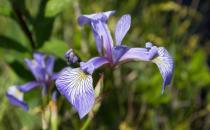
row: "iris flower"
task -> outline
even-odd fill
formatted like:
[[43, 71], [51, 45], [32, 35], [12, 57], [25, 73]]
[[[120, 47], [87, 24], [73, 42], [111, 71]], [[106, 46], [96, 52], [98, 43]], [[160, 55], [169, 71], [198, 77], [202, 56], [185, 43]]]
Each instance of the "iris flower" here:
[[53, 80], [55, 79], [57, 75], [53, 73], [54, 62], [55, 60], [53, 56], [47, 56], [43, 54], [39, 53], [34, 53], [33, 57], [35, 58], [33, 60], [25, 59], [25, 62], [28, 68], [32, 73], [35, 78], [35, 80], [33, 81], [31, 81], [23, 85], [18, 86], [14, 86], [10, 87], [9, 88], [7, 92], [7, 96], [12, 105], [16, 105], [21, 107], [25, 110], [28, 110], [28, 108], [27, 104], [23, 101], [23, 97], [24, 93], [34, 88], [39, 87], [43, 90], [43, 91], [45, 94], [52, 81]]
[[80, 62], [80, 68], [76, 68], [72, 69], [70, 67], [64, 68], [58, 77], [56, 81], [56, 85], [61, 94], [65, 96], [71, 104], [75, 107], [79, 114], [80, 118], [83, 118], [91, 109], [94, 103], [95, 98], [94, 97], [94, 91], [92, 81], [93, 83], [92, 75], [95, 70], [104, 65], [108, 64], [112, 67], [124, 62], [133, 61], [149, 61], [155, 63], [158, 67], [163, 78], [162, 93], [164, 92], [165, 86], [169, 84], [171, 80], [173, 71], [173, 60], [167, 50], [163, 47], [157, 47], [152, 45], [154, 44], [147, 42], [145, 48], [131, 48], [122, 44], [123, 39], [128, 31], [130, 27], [131, 23], [131, 16], [128, 14], [123, 15], [119, 20], [116, 25], [115, 32], [115, 45], [114, 43], [109, 29], [107, 25], [108, 18], [115, 12], [113, 11], [105, 12], [87, 15], [83, 15], [78, 18], [78, 22], [80, 26], [87, 24], [91, 27], [96, 43], [97, 49], [99, 56], [92, 58], [86, 62]]

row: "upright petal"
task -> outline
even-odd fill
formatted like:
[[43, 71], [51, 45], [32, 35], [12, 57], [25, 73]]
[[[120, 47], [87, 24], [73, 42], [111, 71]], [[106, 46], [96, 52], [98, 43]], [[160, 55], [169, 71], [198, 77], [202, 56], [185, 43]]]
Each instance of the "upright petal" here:
[[116, 45], [120, 45], [124, 37], [128, 31], [130, 27], [131, 23], [131, 16], [127, 14], [125, 15], [123, 15], [117, 23], [115, 31], [115, 35]]
[[18, 90], [16, 86], [12, 86], [10, 87], [9, 87], [6, 95], [10, 103], [16, 106], [18, 106], [25, 110], [26, 111], [28, 111], [29, 107], [28, 106], [23, 100], [23, 93]]
[[109, 17], [110, 16], [116, 11], [109, 11], [107, 12], [98, 13], [89, 15], [83, 15], [78, 18], [78, 23], [81, 25], [88, 23], [91, 27], [94, 34], [94, 36], [96, 43], [97, 49], [100, 55], [104, 54], [103, 53], [103, 50], [105, 50], [105, 52], [106, 56], [111, 58], [111, 50], [113, 46], [113, 42], [109, 29], [107, 25], [107, 21]]
[[48, 56], [46, 60], [46, 70], [49, 75], [52, 75], [53, 73], [53, 71], [55, 59], [53, 56]]
[[33, 81], [29, 82], [23, 85], [19, 86], [17, 86], [19, 90], [23, 92], [27, 92], [36, 87], [40, 86], [40, 83], [36, 81]]
[[41, 53], [37, 52], [33, 54], [34, 60], [38, 63], [39, 67], [44, 68], [46, 67], [45, 63], [46, 55], [45, 55]]
[[[103, 49], [105, 52], [104, 51], [105, 55], [111, 59], [111, 54], [113, 46], [113, 40], [111, 36], [110, 31], [106, 23], [105, 23], [101, 21], [93, 21], [91, 25], [92, 25], [92, 28], [96, 42], [97, 48], [99, 51], [99, 53], [103, 53]], [[98, 39], [99, 38], [101, 39]], [[101, 47], [103, 48], [100, 48]]]
[[66, 97], [71, 104], [75, 107], [79, 114], [81, 120], [88, 112], [90, 112], [94, 103], [94, 97], [93, 80], [91, 75], [88, 75], [85, 73], [79, 68], [72, 69], [68, 67], [69, 68], [64, 68], [59, 75], [58, 79], [56, 81], [56, 85], [60, 93]]
[[43, 78], [45, 77], [44, 74], [45, 73], [44, 69], [41, 68], [39, 64], [36, 60], [30, 60], [26, 58], [25, 61], [26, 64], [28, 68], [32, 73], [33, 75], [36, 79], [37, 80], [45, 79]]
[[161, 74], [164, 81], [162, 87], [162, 94], [165, 90], [166, 85], [170, 84], [172, 78], [174, 65], [173, 63], [173, 59], [168, 52], [164, 47], [159, 47], [158, 50], [158, 56], [153, 59], [152, 61], [157, 65], [159, 69]]
[[83, 15], [79, 16], [78, 18], [78, 22], [81, 27], [83, 24], [91, 24], [92, 21], [97, 20], [101, 20], [105, 22], [107, 22], [108, 18], [116, 12], [114, 11], [108, 11], [106, 12], [102, 12], [93, 14]]
[[86, 62], [80, 62], [80, 67], [83, 71], [89, 73], [87, 74], [92, 74], [94, 71], [95, 70], [100, 67], [104, 65], [105, 64], [110, 63], [110, 62], [107, 58], [103, 57], [95, 57]]

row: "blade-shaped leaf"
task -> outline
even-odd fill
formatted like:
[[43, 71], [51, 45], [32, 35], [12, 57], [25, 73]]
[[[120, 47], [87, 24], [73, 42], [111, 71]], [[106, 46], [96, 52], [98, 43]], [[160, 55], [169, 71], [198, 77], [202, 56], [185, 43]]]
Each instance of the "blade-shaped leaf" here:
[[14, 61], [13, 61], [9, 63], [8, 63], [12, 69], [13, 69], [16, 74], [24, 79], [29, 80], [29, 81], [34, 79], [32, 75], [29, 70], [27, 70], [25, 66], [20, 62], [16, 60]]
[[28, 51], [27, 48], [26, 48], [16, 41], [7, 37], [3, 36], [0, 36], [0, 47], [3, 48], [7, 49], [11, 49], [21, 52], [27, 52]]
[[41, 48], [40, 47], [40, 51], [41, 51], [53, 54], [61, 58], [64, 58], [64, 55], [67, 50], [68, 50], [68, 46], [67, 45], [64, 41], [56, 39], [52, 39], [52, 40], [45, 42], [44, 46]]
[[50, 17], [51, 17], [55, 16], [63, 11], [71, 2], [71, 0], [62, 0], [64, 1], [56, 0], [49, 0], [46, 7], [45, 12], [45, 16]]
[[53, 26], [53, 25], [55, 18], [51, 17], [52, 18], [47, 17], [46, 18], [44, 14], [47, 4], [48, 1], [44, 0], [40, 1], [39, 10], [36, 17], [34, 21], [34, 30], [36, 41], [38, 46], [37, 46], [38, 48], [42, 47], [44, 43], [48, 40], [49, 40], [50, 37], [52, 32]]

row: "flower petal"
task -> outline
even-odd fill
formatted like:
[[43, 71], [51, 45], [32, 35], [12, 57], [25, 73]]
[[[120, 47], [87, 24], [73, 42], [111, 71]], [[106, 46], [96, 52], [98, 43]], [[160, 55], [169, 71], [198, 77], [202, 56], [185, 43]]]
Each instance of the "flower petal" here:
[[95, 100], [94, 97], [93, 80], [91, 75], [88, 75], [85, 73], [79, 68], [72, 69], [68, 67], [69, 68], [64, 68], [59, 75], [58, 79], [56, 81], [56, 85], [60, 93], [66, 97], [71, 104], [75, 107], [79, 114], [81, 120], [87, 113], [91, 111], [93, 105]]
[[[110, 31], [106, 23], [99, 21], [95, 22], [92, 22], [92, 29], [95, 37], [96, 43], [98, 49], [101, 49], [99, 50], [99, 54], [102, 53], [103, 53], [103, 49], [104, 49], [105, 53], [106, 56], [111, 58], [111, 53], [113, 46], [113, 40], [111, 36]], [[99, 40], [97, 39], [96, 38], [100, 38]], [[99, 48], [100, 47], [101, 47], [103, 48]]]
[[44, 69], [45, 68], [40, 67], [39, 63], [35, 60], [30, 60], [26, 58], [25, 61], [26, 64], [28, 68], [32, 73], [36, 79], [37, 80], [41, 80], [45, 78], [45, 73], [46, 73]]
[[109, 63], [110, 62], [107, 58], [103, 57], [95, 57], [86, 62], [80, 62], [80, 67], [83, 71], [88, 73], [91, 74], [95, 71], [93, 70], [95, 70], [100, 67], [104, 65], [105, 64]]
[[112, 50], [112, 54], [113, 64], [117, 64], [119, 60], [129, 49], [127, 46], [117, 45], [118, 46], [114, 46], [114, 48]]
[[30, 82], [29, 82], [23, 85], [19, 86], [18, 87], [19, 90], [23, 92], [27, 92], [32, 89], [36, 87], [40, 86], [40, 83], [36, 81], [32, 81]]
[[41, 53], [37, 52], [33, 54], [34, 60], [38, 63], [39, 67], [45, 68], [46, 67], [45, 62], [46, 55], [45, 55]]
[[48, 56], [46, 60], [46, 70], [49, 75], [52, 75], [53, 73], [53, 71], [55, 59], [53, 56]]
[[165, 90], [166, 85], [170, 84], [172, 78], [174, 65], [173, 64], [173, 59], [168, 52], [164, 47], [159, 47], [158, 50], [158, 56], [151, 61], [153, 62], [157, 65], [159, 69], [161, 74], [164, 81], [162, 87], [162, 94]]
[[80, 25], [82, 25], [86, 23], [88, 23], [91, 27], [94, 34], [94, 36], [96, 43], [97, 49], [100, 55], [104, 54], [103, 53], [103, 48], [105, 51], [105, 55], [111, 59], [111, 52], [113, 45], [113, 41], [111, 36], [110, 31], [107, 25], [107, 21], [109, 17], [110, 16], [116, 11], [109, 11], [107, 12], [98, 13], [89, 15], [83, 15], [78, 18], [78, 21]]
[[17, 86], [13, 86], [9, 87], [6, 95], [10, 103], [16, 106], [18, 106], [25, 110], [26, 111], [28, 111], [29, 107], [28, 106], [23, 100], [23, 93], [19, 91], [16, 87]]
[[126, 61], [135, 60], [148, 61], [152, 60], [158, 53], [158, 48], [154, 46], [149, 50], [145, 48], [131, 48], [121, 57], [119, 61]]
[[148, 43], [150, 42], [146, 43], [146, 48], [130, 48], [119, 60], [120, 62], [125, 61], [137, 60], [146, 61], [151, 61], [155, 63], [158, 67], [162, 76], [163, 80], [162, 90], [162, 94], [164, 92], [166, 85], [168, 85], [171, 81], [172, 76], [173, 72], [173, 59], [168, 52], [164, 47], [157, 47], [152, 45], [152, 43]]
[[125, 15], [123, 15], [117, 23], [115, 31], [115, 35], [116, 45], [120, 45], [124, 37], [128, 31], [130, 27], [131, 23], [131, 16], [127, 14]]
[[108, 12], [103, 12], [92, 14], [86, 15], [82, 15], [78, 17], [78, 22], [81, 27], [83, 24], [88, 24], [86, 23], [90, 24], [92, 22], [90, 21], [97, 20], [101, 20], [105, 22], [107, 22], [108, 18], [116, 12], [114, 11], [106, 11]]

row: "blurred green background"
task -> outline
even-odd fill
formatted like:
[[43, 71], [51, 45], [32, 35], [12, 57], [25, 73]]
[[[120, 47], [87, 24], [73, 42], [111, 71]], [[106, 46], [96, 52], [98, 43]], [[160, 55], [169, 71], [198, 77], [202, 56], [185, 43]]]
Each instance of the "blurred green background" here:
[[20, 85], [32, 80], [33, 77], [24, 64], [24, 58], [32, 58], [32, 53], [37, 51], [56, 56], [55, 72], [59, 72], [63, 67], [67, 66], [64, 58], [64, 54], [69, 48], [73, 48], [84, 61], [92, 57], [97, 55], [94, 38], [89, 26], [79, 27], [77, 23], [77, 18], [79, 15], [111, 10], [116, 10], [116, 14], [110, 18], [108, 23], [113, 34], [117, 20], [124, 14], [129, 13], [132, 17], [132, 24], [130, 30], [122, 43], [132, 47], [144, 47], [146, 41], [150, 41], [156, 44], [154, 45], [166, 47], [174, 59], [175, 65], [174, 73], [172, 82], [162, 96], [161, 91], [162, 79], [158, 69], [155, 64], [143, 62], [134, 62], [122, 65], [113, 71], [105, 67], [97, 71], [94, 75], [94, 84], [96, 84], [100, 73], [104, 73], [104, 79], [103, 92], [107, 95], [102, 97], [101, 105], [91, 120], [87, 117], [82, 120], [80, 120], [76, 112], [63, 96], [59, 96], [58, 125], [58, 130], [78, 130], [85, 126], [87, 130], [210, 130], [210, 39], [210, 1], [206, 0], [110, 0], [0, 0], [0, 130], [39, 130], [43, 129], [40, 112], [36, 109], [40, 104], [40, 90], [36, 89], [25, 94], [25, 100], [29, 104], [30, 108], [29, 112], [25, 112], [20, 108], [10, 105], [5, 95], [8, 87], [12, 85]]

